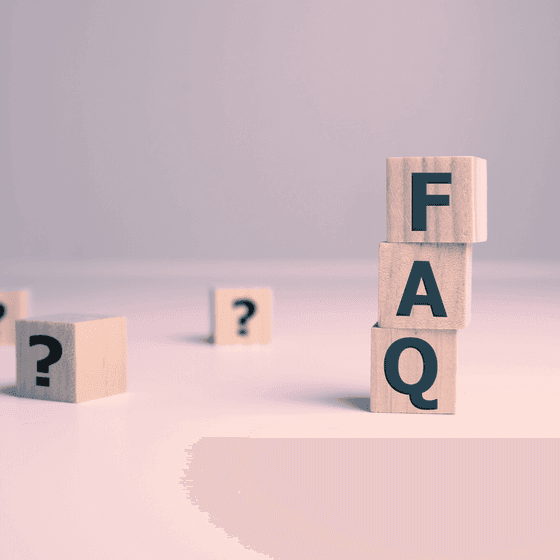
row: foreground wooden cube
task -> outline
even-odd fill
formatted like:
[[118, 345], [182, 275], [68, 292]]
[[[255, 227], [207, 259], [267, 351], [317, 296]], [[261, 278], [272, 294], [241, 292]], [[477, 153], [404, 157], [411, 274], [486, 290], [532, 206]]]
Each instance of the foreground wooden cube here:
[[5, 346], [9, 345], [14, 346], [16, 341], [15, 324], [16, 320], [25, 318], [28, 314], [28, 294], [24, 291], [13, 291], [11, 292], [0, 292], [0, 346]]
[[430, 329], [463, 329], [469, 324], [471, 317], [472, 279], [472, 252], [470, 244], [411, 243], [390, 243], [384, 242], [380, 244], [379, 255], [378, 325], [383, 328]]
[[16, 321], [16, 330], [17, 392], [19, 396], [31, 398], [76, 403], [109, 396], [125, 392], [127, 385], [127, 350], [126, 319], [122, 317], [102, 317], [98, 316], [69, 314], [26, 319]]
[[455, 413], [457, 354], [457, 330], [385, 329], [375, 324], [371, 331], [371, 383], [370, 406], [371, 412], [397, 413]]
[[272, 291], [267, 288], [228, 288], [214, 290], [214, 342], [218, 345], [247, 344], [259, 343], [266, 344], [271, 341], [272, 321]]
[[387, 242], [471, 243], [487, 241], [487, 163], [484, 159], [468, 156], [459, 157], [411, 157], [387, 158]]

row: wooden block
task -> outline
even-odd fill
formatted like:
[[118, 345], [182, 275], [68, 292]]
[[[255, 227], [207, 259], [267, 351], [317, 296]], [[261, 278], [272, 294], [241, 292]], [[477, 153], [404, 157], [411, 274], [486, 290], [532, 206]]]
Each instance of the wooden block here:
[[416, 329], [463, 329], [469, 324], [471, 316], [472, 274], [472, 252], [470, 244], [425, 243], [392, 243], [382, 242], [379, 248], [379, 283], [378, 298], [379, 326], [383, 328]]
[[271, 342], [272, 318], [272, 291], [267, 288], [235, 288], [231, 289], [215, 289], [214, 294], [214, 326], [215, 330], [214, 341], [216, 345], [249, 344], [257, 343], [264, 344]]
[[118, 394], [126, 391], [127, 381], [127, 350], [126, 319], [122, 317], [107, 317], [88, 315], [68, 314], [25, 319], [16, 321], [17, 393], [23, 397], [76, 403]]
[[464, 157], [411, 157], [387, 158], [386, 168], [387, 176], [387, 242], [471, 243], [487, 241], [487, 163], [485, 159], [468, 156]]
[[457, 354], [457, 330], [383, 329], [376, 324], [371, 329], [371, 383], [370, 412], [405, 413], [455, 413]]
[[0, 292], [0, 346], [6, 346], [8, 345], [15, 346], [16, 337], [15, 330], [15, 321], [27, 317], [28, 313], [28, 294], [24, 291], [13, 291], [11, 292]]

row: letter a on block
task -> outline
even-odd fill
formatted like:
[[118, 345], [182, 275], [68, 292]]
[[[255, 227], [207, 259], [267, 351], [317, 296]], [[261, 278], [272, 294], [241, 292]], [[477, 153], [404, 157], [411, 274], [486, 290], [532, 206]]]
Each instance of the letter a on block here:
[[[383, 328], [424, 329], [463, 329], [469, 324], [471, 313], [472, 274], [471, 244], [421, 243], [390, 243], [382, 242], [379, 251], [379, 285], [378, 296], [379, 326]], [[427, 294], [418, 293], [422, 282]]]
[[[443, 302], [429, 261], [414, 261], [399, 307], [397, 311], [397, 316], [410, 316], [414, 305], [430, 305], [433, 317], [447, 317]], [[422, 295], [417, 292], [422, 280], [426, 291], [426, 295]]]
[[485, 159], [469, 156], [456, 157], [411, 157], [387, 158], [387, 242], [471, 243], [487, 241], [487, 163]]
[[375, 324], [371, 329], [371, 383], [370, 406], [371, 412], [399, 413], [439, 413], [454, 414], [456, 397], [457, 339], [457, 330], [384, 329]]

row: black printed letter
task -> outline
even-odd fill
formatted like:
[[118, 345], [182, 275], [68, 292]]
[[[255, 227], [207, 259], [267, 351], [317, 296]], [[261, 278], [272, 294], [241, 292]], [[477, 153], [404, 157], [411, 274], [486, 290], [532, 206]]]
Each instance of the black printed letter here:
[[[429, 261], [414, 261], [396, 316], [410, 316], [413, 305], [430, 305], [434, 317], [447, 317], [443, 302]], [[424, 283], [426, 295], [417, 294], [421, 279]]]
[[[435, 352], [429, 343], [421, 339], [417, 338], [407, 337], [393, 342], [386, 352], [384, 363], [385, 376], [390, 386], [396, 391], [400, 393], [409, 395], [411, 403], [417, 408], [424, 410], [436, 410], [438, 400], [426, 401], [421, 394], [430, 389], [437, 377], [438, 364]], [[419, 351], [423, 360], [423, 371], [420, 380], [414, 384], [408, 384], [404, 382], [400, 376], [398, 366], [401, 353], [408, 348], [413, 348]]]
[[427, 195], [427, 184], [442, 183], [451, 184], [451, 173], [412, 173], [412, 231], [426, 231], [427, 227], [427, 206], [450, 206], [449, 195]]

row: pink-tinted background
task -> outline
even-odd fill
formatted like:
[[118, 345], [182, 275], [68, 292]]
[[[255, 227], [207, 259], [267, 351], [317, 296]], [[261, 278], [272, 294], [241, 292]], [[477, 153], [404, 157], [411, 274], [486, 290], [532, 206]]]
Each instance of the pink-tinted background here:
[[378, 242], [385, 240], [385, 157], [472, 155], [488, 160], [489, 241], [477, 247], [477, 258], [560, 258], [557, 228], [559, 195], [556, 159], [560, 149], [560, 65], [560, 3], [548, 0], [385, 0], [381, 1], [303, 0], [262, 1], [196, 0], [51, 0], [47, 2], [4, 0], [0, 8], [0, 177], [3, 192], [0, 226], [4, 257], [90, 258], [100, 257], [295, 258], [376, 258]]
[[[479, 560], [555, 559], [560, 557], [558, 467], [560, 430], [558, 345], [559, 295], [558, 195], [560, 3], [549, 1], [290, 1], [5, 0], [0, 5], [0, 181], [2, 185], [0, 290], [30, 289], [32, 314], [91, 311], [128, 317], [129, 387], [126, 394], [78, 405], [20, 399], [15, 396], [15, 350], [0, 348], [0, 556], [1, 560], [125, 558], [174, 560], [344, 558]], [[471, 154], [488, 160], [489, 241], [474, 246], [473, 322], [460, 335], [456, 415], [389, 415], [368, 413], [370, 327], [377, 321], [377, 250], [385, 238], [385, 157]], [[272, 287], [275, 295], [273, 343], [266, 347], [219, 349], [200, 341], [208, 334], [208, 287], [215, 281]], [[224, 259], [210, 264], [175, 259]], [[128, 262], [129, 258], [165, 260]]]
[[203, 438], [194, 445], [188, 473], [184, 481], [191, 498], [216, 526], [238, 539], [240, 544], [273, 558], [304, 559], [428, 559], [432, 560], [469, 559], [491, 560], [552, 559], [560, 555], [560, 541], [557, 535], [559, 516], [558, 468], [560, 456], [558, 440], [386, 439], [283, 439]]
[[[469, 327], [459, 332], [456, 414], [376, 414], [369, 412], [370, 329], [377, 318], [377, 261], [127, 261], [0, 261], [4, 285], [29, 287], [33, 315], [65, 311], [125, 315], [128, 329], [128, 391], [124, 394], [75, 405], [15, 397], [15, 348], [0, 347], [0, 536], [2, 560], [131, 558], [135, 560], [292, 559], [337, 560], [341, 558], [444, 560], [555, 560], [559, 557], [560, 375], [558, 344], [560, 265], [530, 260], [515, 264], [475, 260], [473, 275], [473, 318]], [[208, 285], [227, 280], [230, 284], [267, 286], [273, 289], [273, 333], [269, 345], [216, 347], [203, 341], [209, 330]]]

